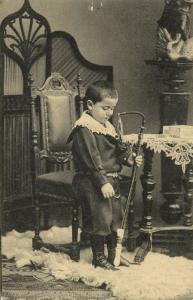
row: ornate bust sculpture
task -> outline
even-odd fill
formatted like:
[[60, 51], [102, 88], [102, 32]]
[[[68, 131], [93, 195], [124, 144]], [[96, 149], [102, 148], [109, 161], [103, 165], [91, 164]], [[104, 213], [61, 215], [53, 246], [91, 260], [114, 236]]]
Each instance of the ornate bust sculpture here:
[[156, 52], [156, 56], [157, 60], [176, 61], [180, 60], [183, 61], [193, 61], [193, 37], [190, 37], [190, 27], [189, 14], [191, 7], [193, 3], [193, 0], [165, 0], [165, 5], [163, 13], [161, 17], [158, 21], [157, 35]]

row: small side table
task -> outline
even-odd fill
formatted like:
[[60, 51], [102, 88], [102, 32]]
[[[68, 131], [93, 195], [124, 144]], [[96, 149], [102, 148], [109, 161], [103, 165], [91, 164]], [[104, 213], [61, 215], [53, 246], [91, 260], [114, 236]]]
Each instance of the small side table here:
[[[193, 235], [192, 205], [193, 203], [193, 139], [171, 137], [161, 134], [144, 134], [143, 139], [144, 164], [143, 173], [141, 176], [141, 181], [143, 189], [143, 215], [141, 224], [139, 230], [141, 234], [139, 240], [146, 238], [147, 234], [152, 239], [153, 233], [160, 232], [168, 232], [168, 240], [172, 241], [172, 235], [174, 231], [177, 233], [181, 233], [181, 238], [187, 234]], [[152, 212], [153, 198], [152, 194], [156, 183], [152, 173], [152, 165], [154, 153], [160, 153], [165, 152], [166, 157], [171, 158], [175, 164], [181, 166], [184, 176], [183, 184], [184, 186], [184, 199], [183, 224], [181, 225], [154, 227], [152, 225]], [[129, 222], [128, 243], [128, 248], [131, 252], [136, 246], [136, 242], [133, 241], [133, 231], [134, 225]], [[137, 140], [137, 134], [131, 134], [129, 135], [124, 135], [122, 138], [125, 143], [135, 144]], [[169, 204], [167, 204], [172, 213], [179, 213], [178, 207], [175, 202], [171, 199]], [[133, 216], [129, 215], [128, 219], [133, 220]], [[129, 214], [134, 213], [133, 206]]]

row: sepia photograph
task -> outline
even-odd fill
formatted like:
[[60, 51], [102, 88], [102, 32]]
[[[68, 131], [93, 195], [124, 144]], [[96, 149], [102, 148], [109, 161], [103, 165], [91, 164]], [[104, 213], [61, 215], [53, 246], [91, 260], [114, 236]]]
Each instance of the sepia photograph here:
[[1, 227], [0, 252], [0, 276], [1, 300], [193, 300], [193, 83], [193, 0], [0, 0], [0, 223]]

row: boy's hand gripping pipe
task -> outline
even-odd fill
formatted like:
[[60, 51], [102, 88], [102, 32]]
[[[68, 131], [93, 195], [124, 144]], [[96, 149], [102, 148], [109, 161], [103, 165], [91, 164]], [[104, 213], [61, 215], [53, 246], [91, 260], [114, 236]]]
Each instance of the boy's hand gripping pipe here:
[[[122, 221], [121, 226], [122, 227], [117, 230], [117, 242], [116, 253], [114, 261], [114, 265], [117, 267], [120, 265], [122, 248], [122, 242], [126, 228], [127, 224], [127, 220], [130, 207], [131, 199], [132, 201], [132, 196], [134, 195], [135, 183], [137, 172], [137, 168], [138, 168], [136, 163], [135, 160], [132, 169], [131, 182], [127, 199], [125, 207], [125, 209]], [[140, 153], [142, 142], [142, 140], [145, 122], [145, 116], [141, 113], [137, 111], [128, 111], [130, 112], [126, 112], [118, 113], [118, 118], [119, 132], [121, 137], [123, 134], [123, 124], [121, 118], [121, 116], [131, 114], [135, 114], [140, 116], [141, 118], [141, 126], [138, 134], [138, 138], [136, 146], [136, 155], [137, 157]]]

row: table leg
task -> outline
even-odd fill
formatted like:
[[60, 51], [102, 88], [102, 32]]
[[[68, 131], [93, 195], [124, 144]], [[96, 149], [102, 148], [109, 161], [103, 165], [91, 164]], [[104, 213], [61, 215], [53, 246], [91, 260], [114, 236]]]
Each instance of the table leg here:
[[145, 232], [141, 232], [141, 234], [139, 240], [141, 241], [140, 246], [137, 251], [134, 260], [135, 263], [141, 263], [144, 259], [146, 255], [151, 248], [151, 240], [152, 218], [152, 207], [153, 201], [152, 192], [155, 186], [155, 182], [152, 173], [152, 167], [153, 151], [144, 147], [143, 146], [144, 158], [144, 166], [143, 173], [140, 177], [143, 189], [143, 218], [141, 226], [141, 230], [142, 229], [148, 230]]
[[190, 164], [187, 167], [184, 183], [185, 190], [184, 203], [184, 225], [187, 226], [192, 226], [192, 213], [193, 195], [193, 159]]
[[152, 167], [153, 151], [144, 147], [143, 146], [144, 158], [144, 164], [143, 175], [140, 176], [143, 189], [143, 208], [144, 208], [142, 224], [142, 228], [147, 229], [152, 229], [152, 205], [153, 201], [152, 192], [155, 186], [156, 181], [155, 183], [152, 173]]

